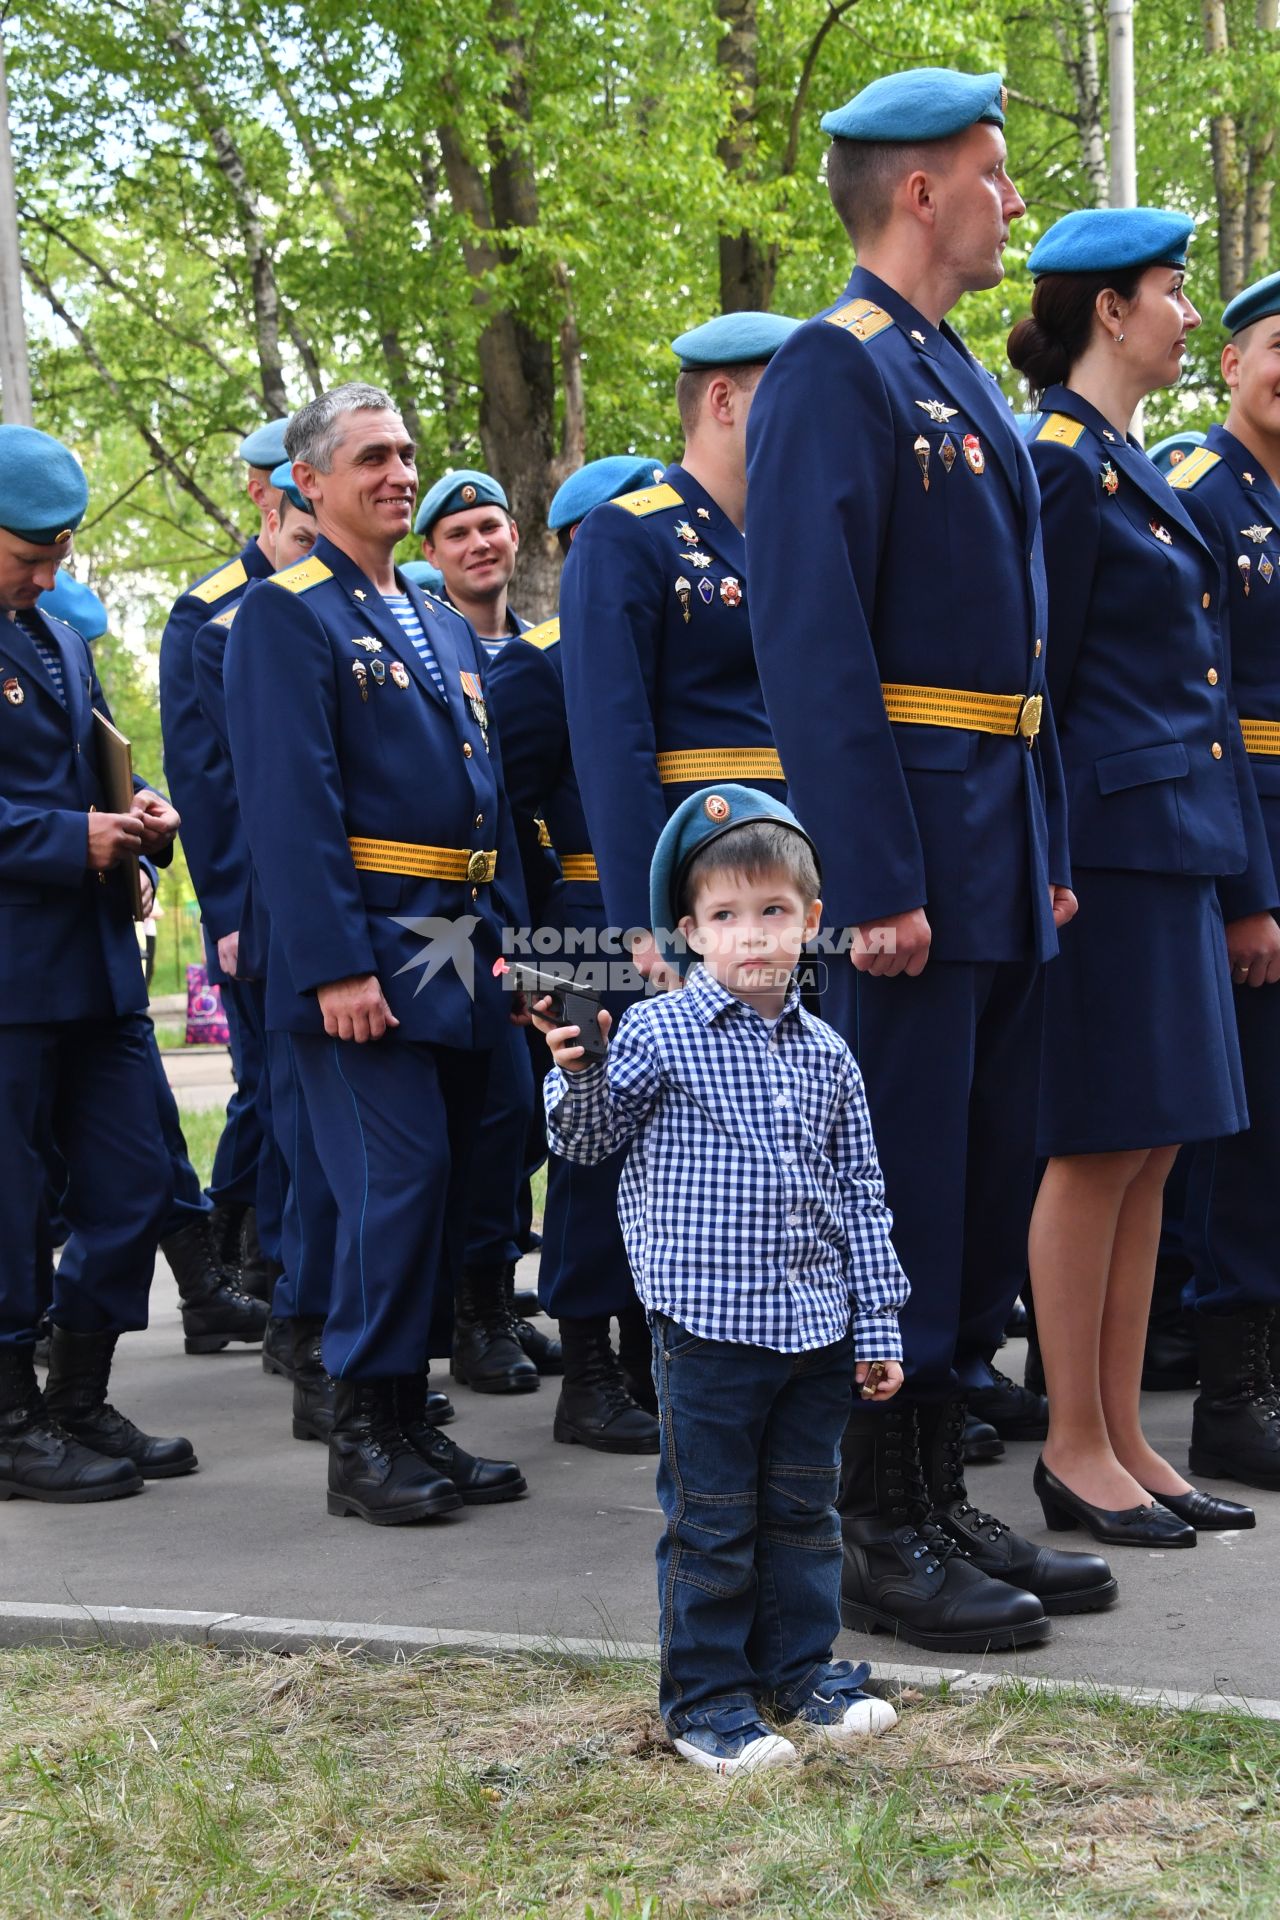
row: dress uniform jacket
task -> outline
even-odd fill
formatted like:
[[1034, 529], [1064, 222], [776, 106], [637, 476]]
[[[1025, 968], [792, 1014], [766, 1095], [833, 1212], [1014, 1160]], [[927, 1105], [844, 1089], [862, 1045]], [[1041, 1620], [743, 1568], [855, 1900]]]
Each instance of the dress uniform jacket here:
[[693, 790], [717, 780], [734, 780], [784, 797], [786, 789], [765, 710], [752, 648], [744, 537], [692, 476], [677, 463], [667, 468], [661, 482], [591, 510], [578, 529], [564, 567], [559, 607], [563, 673], [573, 758], [610, 923], [624, 930], [649, 926], [649, 861], [668, 816]]

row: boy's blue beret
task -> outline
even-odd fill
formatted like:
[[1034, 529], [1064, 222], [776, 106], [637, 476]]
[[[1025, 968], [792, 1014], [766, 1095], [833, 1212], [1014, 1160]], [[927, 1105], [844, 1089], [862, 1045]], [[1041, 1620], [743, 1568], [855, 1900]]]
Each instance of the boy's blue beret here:
[[239, 445], [238, 457], [254, 468], [274, 469], [287, 459], [284, 435], [289, 423], [287, 419], [272, 419], [249, 434]]
[[1280, 313], [1280, 273], [1274, 273], [1246, 288], [1229, 303], [1223, 312], [1222, 323], [1227, 332], [1235, 334], [1259, 320]]
[[296, 485], [292, 475], [292, 462], [285, 459], [272, 470], [270, 477], [270, 485], [278, 489], [286, 496], [293, 507], [311, 515], [314, 511], [311, 503]]
[[766, 312], [740, 311], [719, 316], [677, 337], [670, 345], [677, 357], [682, 371], [766, 363], [801, 322], [796, 319]]
[[665, 959], [681, 959], [672, 938], [679, 915], [678, 904], [684, 878], [695, 855], [710, 843], [735, 828], [759, 821], [777, 822], [801, 835], [809, 843], [817, 862], [817, 851], [792, 811], [784, 803], [765, 792], [730, 783], [702, 788], [685, 799], [670, 817], [657, 843], [650, 869], [650, 908], [653, 932], [669, 936], [659, 942]]
[[652, 459], [629, 455], [601, 457], [585, 464], [566, 479], [554, 495], [549, 508], [547, 526], [553, 532], [578, 523], [595, 506], [606, 502], [621, 494], [650, 486], [661, 480], [663, 466]]
[[1197, 447], [1203, 444], [1206, 437], [1204, 433], [1194, 430], [1185, 430], [1167, 436], [1147, 449], [1148, 456], [1162, 474], [1167, 475], [1174, 469]]
[[509, 511], [508, 498], [502, 486], [491, 476], [478, 470], [460, 469], [442, 477], [433, 484], [422, 501], [414, 521], [414, 531], [420, 535], [428, 534], [436, 522], [446, 514], [467, 510], [482, 505], [495, 504]]
[[1184, 214], [1148, 207], [1077, 209], [1055, 222], [1033, 248], [1027, 263], [1032, 275], [1094, 273], [1164, 264], [1180, 267], [1185, 265], [1188, 242], [1195, 229], [1194, 221]]
[[52, 546], [78, 526], [88, 505], [88, 487], [82, 468], [72, 452], [51, 436], [28, 426], [7, 424], [0, 426], [0, 526], [31, 545]]
[[925, 67], [882, 76], [869, 84], [842, 107], [823, 116], [821, 129], [832, 137], [874, 143], [910, 144], [951, 137], [982, 121], [1003, 128], [1006, 94], [1000, 73], [974, 75], [943, 68]]
[[444, 576], [441, 570], [423, 559], [416, 559], [400, 564], [398, 570], [401, 575], [428, 592], [438, 596], [444, 592]]
[[89, 643], [108, 631], [108, 617], [104, 604], [96, 593], [64, 570], [58, 569], [53, 588], [40, 593], [37, 604], [41, 611], [71, 626]]

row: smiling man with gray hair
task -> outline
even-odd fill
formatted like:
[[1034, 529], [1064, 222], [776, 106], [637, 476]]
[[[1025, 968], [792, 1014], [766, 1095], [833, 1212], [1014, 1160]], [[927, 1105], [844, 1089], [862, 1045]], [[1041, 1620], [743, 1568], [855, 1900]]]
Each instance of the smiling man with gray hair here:
[[[472, 1459], [427, 1419], [426, 1388], [433, 1305], [449, 1306], [470, 1154], [485, 1089], [488, 1052], [501, 1036], [509, 1005], [492, 973], [505, 926], [525, 920], [522, 880], [481, 680], [486, 657], [469, 623], [396, 573], [392, 552], [411, 527], [416, 488], [413, 444], [389, 394], [355, 381], [324, 394], [294, 415], [285, 438], [296, 484], [314, 508], [319, 535], [310, 556], [247, 592], [230, 634], [226, 658], [228, 725], [246, 834], [271, 920], [267, 1025], [289, 1035], [320, 1161], [338, 1207], [337, 1257], [322, 1356], [338, 1387], [330, 1452], [328, 1511], [390, 1525], [520, 1496], [526, 1486], [517, 1466]], [[461, 922], [469, 923], [468, 965], [458, 965]]]

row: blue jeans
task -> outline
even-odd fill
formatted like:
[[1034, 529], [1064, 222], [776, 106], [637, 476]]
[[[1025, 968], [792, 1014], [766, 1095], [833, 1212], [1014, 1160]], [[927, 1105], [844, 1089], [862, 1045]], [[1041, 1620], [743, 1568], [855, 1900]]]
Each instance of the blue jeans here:
[[767, 1702], [784, 1718], [799, 1711], [830, 1664], [839, 1623], [841, 1548], [836, 1502], [840, 1441], [851, 1409], [855, 1360], [851, 1331], [832, 1346], [797, 1354], [697, 1337], [663, 1314], [653, 1314], [654, 1374], [662, 1429], [657, 1491], [668, 1525], [657, 1550], [661, 1651], [660, 1711], [673, 1736], [709, 1711]]

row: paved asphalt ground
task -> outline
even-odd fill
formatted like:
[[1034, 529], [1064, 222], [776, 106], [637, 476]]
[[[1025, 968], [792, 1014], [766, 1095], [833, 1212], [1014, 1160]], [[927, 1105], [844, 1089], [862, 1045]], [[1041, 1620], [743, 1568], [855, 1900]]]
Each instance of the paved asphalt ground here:
[[[16, 1500], [0, 1505], [0, 1601], [135, 1606], [645, 1642], [656, 1638], [653, 1548], [659, 1526], [651, 1458], [612, 1457], [555, 1444], [550, 1436], [556, 1386], [547, 1381], [537, 1394], [498, 1399], [455, 1390], [459, 1417], [449, 1430], [464, 1446], [521, 1462], [531, 1486], [528, 1499], [421, 1526], [380, 1529], [325, 1514], [325, 1451], [290, 1438], [288, 1385], [263, 1374], [257, 1349], [185, 1357], [173, 1283], [163, 1267], [157, 1275], [151, 1329], [121, 1342], [113, 1384], [114, 1400], [156, 1432], [189, 1434], [200, 1456], [200, 1471], [184, 1480], [150, 1483], [142, 1496], [95, 1506], [54, 1508]], [[1260, 1698], [1280, 1697], [1280, 1494], [1256, 1493], [1257, 1531], [1201, 1537], [1196, 1550], [1162, 1553], [1118, 1548], [1112, 1558], [1123, 1587], [1117, 1605], [1105, 1614], [1059, 1620], [1045, 1647], [1018, 1655], [942, 1655], [845, 1634], [840, 1650], [859, 1657]], [[1047, 1535], [1030, 1489], [1035, 1446], [1010, 1445], [1002, 1462], [971, 1470], [971, 1493], [1016, 1527], [1047, 1543], [1088, 1545], [1083, 1535]], [[1191, 1395], [1152, 1396], [1146, 1410], [1151, 1439], [1184, 1464]], [[1005, 1350], [1006, 1370], [1021, 1376], [1021, 1343]]]

